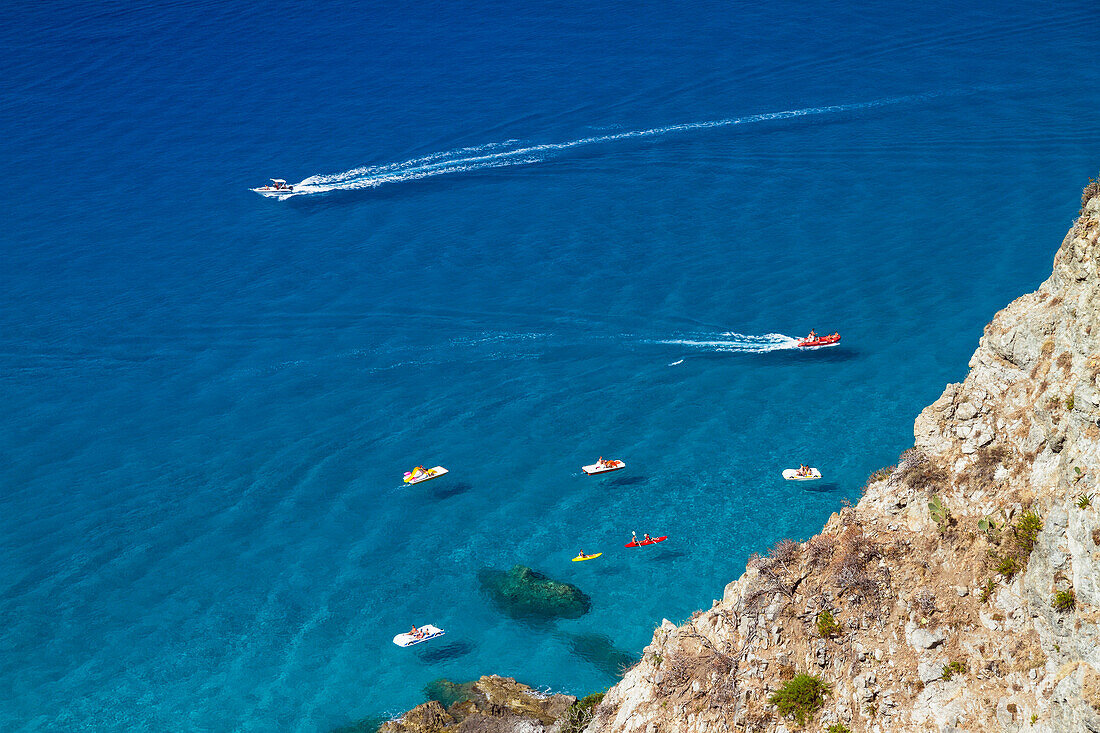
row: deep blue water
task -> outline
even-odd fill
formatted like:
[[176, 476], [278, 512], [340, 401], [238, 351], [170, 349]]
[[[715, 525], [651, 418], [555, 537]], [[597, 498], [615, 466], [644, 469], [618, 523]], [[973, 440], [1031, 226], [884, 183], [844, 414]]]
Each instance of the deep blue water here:
[[[39, 3], [1, 9], [0, 158], [6, 162], [0, 320], [0, 729], [20, 731], [322, 731], [364, 716], [395, 713], [421, 701], [425, 682], [497, 673], [581, 695], [610, 685], [660, 621], [709, 606], [748, 558], [784, 536], [806, 537], [911, 442], [913, 416], [966, 371], [966, 361], [993, 312], [1044, 279], [1088, 177], [1100, 167], [1100, 22], [1091, 1], [1015, 8], [999, 4], [805, 2], [763, 3], [204, 3]], [[534, 626], [504, 617], [478, 589], [477, 570], [521, 563], [577, 584], [593, 598], [584, 618]], [[809, 331], [842, 331], [843, 345], [811, 353], [738, 351], [748, 337]], [[330, 191], [273, 202], [246, 190], [272, 176], [323, 183]], [[392, 635], [428, 621], [447, 629], [447, 637], [410, 650], [392, 645]], [[819, 466], [827, 478], [809, 486], [779, 481], [779, 470], [802, 461]], [[410, 489], [400, 476], [418, 463], [447, 465], [451, 475]], [[625, 458], [627, 471], [588, 479], [578, 469], [600, 455]], [[631, 530], [672, 536], [648, 552], [623, 550]], [[605, 555], [585, 564], [568, 561], [580, 549]]]

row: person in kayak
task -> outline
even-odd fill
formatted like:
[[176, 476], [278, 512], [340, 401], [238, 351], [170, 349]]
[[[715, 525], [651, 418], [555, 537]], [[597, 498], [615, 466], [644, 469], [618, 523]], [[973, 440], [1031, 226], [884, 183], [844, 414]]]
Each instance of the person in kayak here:
[[645, 533], [643, 542], [647, 543], [652, 541], [652, 539], [648, 533]]
[[581, 560], [587, 559], [587, 557], [583, 551], [582, 549], [578, 554], [576, 559]]
[[636, 544], [638, 543], [638, 539], [635, 531], [632, 531], [632, 543]]

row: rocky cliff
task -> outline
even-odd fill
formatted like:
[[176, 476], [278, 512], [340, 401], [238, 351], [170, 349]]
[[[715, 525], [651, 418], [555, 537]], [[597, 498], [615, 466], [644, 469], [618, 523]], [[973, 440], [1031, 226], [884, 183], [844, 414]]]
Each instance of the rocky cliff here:
[[664, 621], [638, 663], [581, 722], [589, 733], [753, 731], [1096, 731], [1100, 733], [1100, 462], [1100, 185], [1093, 183], [1085, 190], [1080, 215], [1055, 256], [1053, 274], [1036, 292], [1021, 297], [997, 314], [986, 328], [962, 384], [953, 384], [915, 420], [914, 447], [870, 478], [859, 503], [831, 516], [823, 531], [806, 542], [786, 540], [750, 560], [744, 576], [726, 586], [721, 600], [680, 626]]

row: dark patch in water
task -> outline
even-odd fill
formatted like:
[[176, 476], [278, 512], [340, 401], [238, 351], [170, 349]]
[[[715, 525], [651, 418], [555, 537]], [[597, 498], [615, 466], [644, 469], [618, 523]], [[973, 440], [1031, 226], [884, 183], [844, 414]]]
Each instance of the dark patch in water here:
[[465, 493], [469, 491], [473, 488], [472, 484], [465, 482], [455, 481], [453, 482], [441, 482], [437, 488], [432, 493], [433, 498], [442, 501]]
[[829, 493], [841, 490], [840, 484], [835, 483], [824, 483], [820, 481], [814, 481], [812, 482], [805, 482], [804, 491], [815, 493]]
[[623, 476], [621, 477], [613, 478], [606, 482], [610, 486], [623, 487], [637, 485], [648, 481], [648, 476]]
[[574, 654], [606, 674], [610, 676], [621, 676], [626, 669], [638, 661], [639, 656], [622, 650], [615, 647], [610, 638], [602, 634], [592, 632], [579, 634], [563, 633], [562, 635], [569, 644]]
[[533, 569], [517, 564], [506, 572], [487, 567], [479, 571], [478, 577], [482, 590], [501, 611], [514, 619], [528, 621], [546, 621], [558, 618], [578, 618], [587, 613], [591, 605], [589, 597], [574, 585], [553, 580]]
[[418, 659], [423, 662], [430, 663], [435, 663], [449, 661], [469, 654], [474, 648], [473, 644], [463, 641], [456, 641], [454, 642], [430, 645], [418, 651]]

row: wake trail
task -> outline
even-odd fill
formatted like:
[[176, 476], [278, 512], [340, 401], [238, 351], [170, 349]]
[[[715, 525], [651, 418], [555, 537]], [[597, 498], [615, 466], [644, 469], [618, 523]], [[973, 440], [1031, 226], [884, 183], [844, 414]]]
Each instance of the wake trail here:
[[716, 120], [693, 122], [592, 136], [564, 142], [525, 145], [516, 139], [430, 154], [401, 162], [356, 168], [342, 173], [309, 176], [293, 187], [293, 192], [281, 198], [306, 194], [317, 194], [341, 190], [370, 189], [384, 184], [411, 181], [440, 175], [477, 171], [495, 168], [533, 164], [556, 158], [572, 150], [583, 147], [629, 140], [664, 137], [672, 134], [812, 116], [853, 112], [928, 100], [942, 95], [938, 92], [885, 98], [869, 101], [756, 114]]
[[749, 335], [730, 332], [711, 336], [688, 337], [677, 339], [666, 339], [651, 341], [656, 344], [686, 346], [708, 351], [746, 353], [765, 353], [780, 350], [798, 348], [799, 339], [786, 335], [775, 333], [760, 335]]

